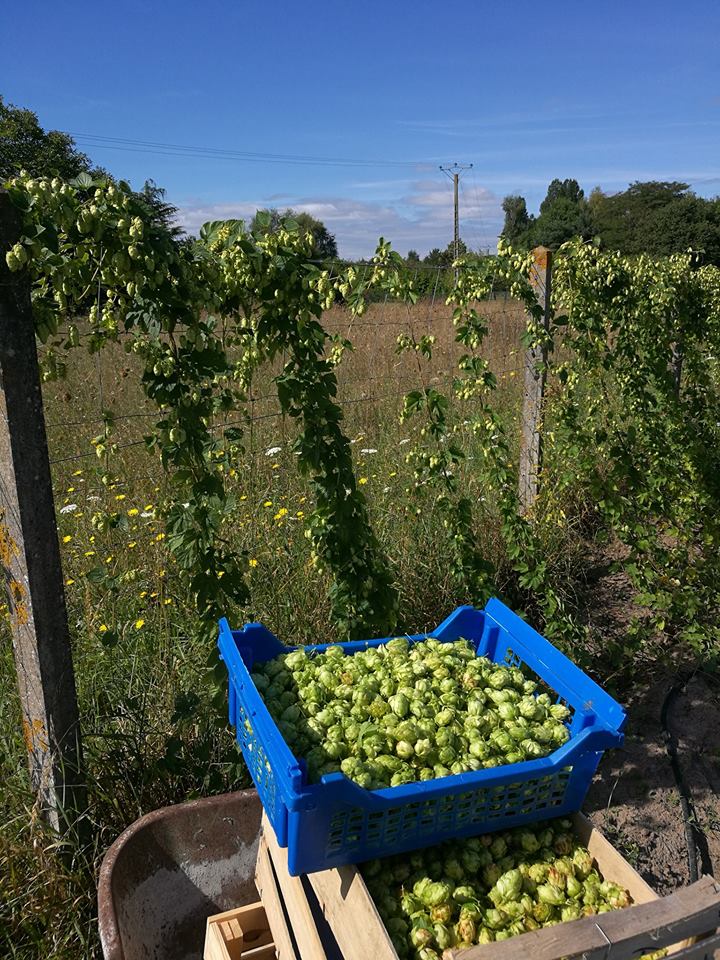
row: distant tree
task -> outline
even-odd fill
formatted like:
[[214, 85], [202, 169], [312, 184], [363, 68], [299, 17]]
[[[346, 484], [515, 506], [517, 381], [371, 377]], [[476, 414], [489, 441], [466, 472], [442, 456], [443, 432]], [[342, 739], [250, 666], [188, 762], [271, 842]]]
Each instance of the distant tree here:
[[518, 195], [509, 195], [504, 198], [502, 205], [505, 217], [502, 235], [512, 246], [525, 246], [534, 218], [529, 216], [525, 198]]
[[[454, 258], [454, 242], [450, 242], [444, 250], [440, 250], [440, 248], [432, 248], [423, 260], [423, 263], [429, 266], [447, 268], [452, 265]], [[459, 255], [463, 256], [469, 251], [464, 241], [460, 238], [459, 245]]]
[[6, 181], [24, 169], [34, 177], [55, 176], [68, 180], [77, 177], [80, 173], [91, 170], [91, 162], [85, 154], [77, 150], [72, 137], [59, 131], [44, 131], [40, 125], [36, 114], [28, 109], [19, 108], [7, 102], [0, 95], [0, 182]]
[[633, 182], [626, 190], [609, 196], [597, 188], [591, 193], [590, 204], [596, 234], [604, 247], [632, 255], [644, 252], [659, 256], [690, 249], [702, 251], [704, 262], [720, 263], [720, 199], [709, 200], [697, 196], [686, 183], [675, 181]]
[[420, 257], [417, 251], [413, 249], [408, 251], [406, 259], [408, 262], [419, 263], [420, 261]]
[[183, 233], [183, 229], [177, 224], [176, 219], [178, 208], [166, 201], [166, 190], [158, 186], [153, 180], [149, 179], [145, 183], [142, 190], [136, 193], [137, 197], [146, 205], [155, 222], [162, 227], [173, 237], [178, 237]]
[[423, 259], [423, 263], [429, 266], [447, 267], [452, 262], [448, 259], [446, 251], [443, 251], [436, 247], [430, 250]]
[[297, 222], [301, 230], [312, 233], [314, 242], [313, 257], [320, 260], [331, 259], [336, 259], [338, 255], [336, 240], [323, 223], [306, 212], [297, 212], [289, 208], [283, 211], [273, 208], [257, 211], [250, 225], [250, 231], [256, 234], [276, 232], [284, 220], [291, 219]]
[[569, 179], [561, 180], [556, 178], [552, 180], [548, 187], [546, 196], [540, 206], [540, 212], [541, 214], [549, 210], [556, 201], [562, 198], [568, 200], [573, 204], [578, 205], [584, 200], [584, 193], [575, 179]]
[[550, 184], [545, 198], [540, 205], [540, 212], [528, 234], [532, 246], [542, 245], [550, 247], [556, 247], [574, 237], [589, 239], [593, 234], [593, 226], [589, 206], [582, 189], [575, 179], [554, 179]]

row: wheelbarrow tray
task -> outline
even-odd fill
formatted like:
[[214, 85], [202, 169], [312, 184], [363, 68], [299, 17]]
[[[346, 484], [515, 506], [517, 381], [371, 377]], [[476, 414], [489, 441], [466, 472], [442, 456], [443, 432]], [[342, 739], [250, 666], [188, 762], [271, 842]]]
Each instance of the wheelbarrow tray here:
[[98, 919], [104, 960], [199, 960], [202, 956], [207, 917], [258, 900], [255, 875], [262, 807], [255, 789], [184, 803], [151, 812], [131, 825], [109, 848], [102, 862], [98, 887]]

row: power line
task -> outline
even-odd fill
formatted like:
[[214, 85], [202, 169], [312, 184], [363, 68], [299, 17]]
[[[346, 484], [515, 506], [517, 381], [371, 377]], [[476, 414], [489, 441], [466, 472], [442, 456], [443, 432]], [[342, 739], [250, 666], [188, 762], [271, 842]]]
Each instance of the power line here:
[[175, 144], [129, 138], [111, 137], [80, 133], [69, 133], [80, 146], [185, 157], [195, 157], [205, 159], [222, 159], [247, 162], [332, 166], [350, 166], [371, 167], [384, 166], [417, 168], [432, 166], [426, 161], [395, 160], [385, 159], [366, 159], [287, 154], [248, 151], [202, 146]]

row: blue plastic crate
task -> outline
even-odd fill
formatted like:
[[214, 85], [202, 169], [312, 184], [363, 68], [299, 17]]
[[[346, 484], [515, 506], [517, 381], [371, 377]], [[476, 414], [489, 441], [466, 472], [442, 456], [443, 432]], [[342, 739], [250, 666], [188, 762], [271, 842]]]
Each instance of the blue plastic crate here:
[[[565, 656], [496, 598], [481, 611], [469, 606], [461, 606], [434, 631], [409, 637], [411, 643], [433, 636], [448, 643], [463, 637], [474, 644], [477, 654], [513, 666], [527, 666], [571, 710], [569, 742], [545, 758], [371, 791], [360, 787], [339, 772], [322, 776], [320, 783], [308, 784], [304, 763], [295, 757], [285, 742], [249, 675], [254, 665], [293, 650], [259, 623], [248, 624], [241, 631], [231, 631], [226, 619], [220, 620], [219, 648], [229, 674], [229, 719], [280, 845], [288, 848], [289, 871], [293, 876], [427, 846], [452, 837], [475, 835], [565, 814], [580, 808], [603, 750], [622, 744], [625, 715], [623, 708]], [[385, 643], [388, 638], [340, 644], [348, 654]], [[304, 649], [323, 651], [327, 643]]]

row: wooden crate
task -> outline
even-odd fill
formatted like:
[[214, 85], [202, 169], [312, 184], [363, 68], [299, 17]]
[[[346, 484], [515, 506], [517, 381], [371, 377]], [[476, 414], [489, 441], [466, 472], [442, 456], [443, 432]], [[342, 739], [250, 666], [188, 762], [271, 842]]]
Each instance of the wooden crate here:
[[[284, 942], [286, 937], [293, 952], [287, 955], [294, 960], [346, 960], [344, 955], [307, 876], [293, 877], [288, 873], [287, 850], [278, 846], [272, 826], [263, 814], [256, 872], [256, 884], [267, 913], [269, 926], [277, 944]], [[283, 954], [278, 950], [279, 960], [284, 960]]]
[[[583, 960], [631, 960], [664, 947], [671, 947], [675, 960], [711, 960], [720, 946], [720, 934], [695, 942], [720, 926], [720, 884], [708, 876], [662, 900], [599, 831], [581, 814], [575, 814], [574, 825], [577, 835], [595, 859], [602, 875], [628, 889], [635, 905], [624, 909], [565, 923], [520, 935], [505, 941], [451, 952], [459, 960], [551, 960], [583, 954]], [[355, 866], [344, 866], [295, 879], [288, 876], [286, 851], [278, 847], [270, 823], [263, 817], [263, 834], [280, 882], [294, 883], [297, 899], [301, 901], [306, 881], [313, 891], [344, 960], [398, 960], [398, 956], [359, 871]], [[310, 908], [298, 904], [290, 923], [309, 924]], [[325, 954], [306, 949], [301, 958], [325, 958]]]
[[263, 903], [257, 902], [212, 916], [207, 919], [205, 945], [203, 956], [204, 960], [276, 960], [276, 951]]

